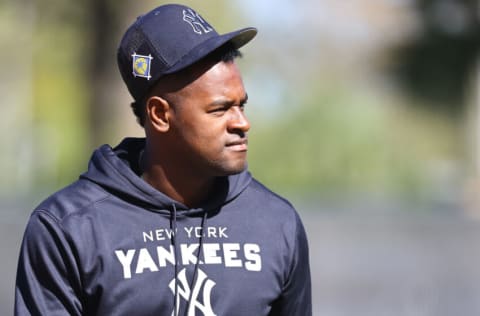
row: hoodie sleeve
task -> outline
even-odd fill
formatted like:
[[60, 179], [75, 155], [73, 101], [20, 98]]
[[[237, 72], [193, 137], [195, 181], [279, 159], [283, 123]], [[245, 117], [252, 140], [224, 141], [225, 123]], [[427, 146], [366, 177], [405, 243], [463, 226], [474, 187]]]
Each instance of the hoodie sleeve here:
[[74, 254], [67, 239], [56, 218], [44, 211], [35, 211], [30, 219], [26, 229], [21, 247], [17, 271], [15, 295], [15, 315], [82, 315], [82, 308], [80, 297], [80, 279]]
[[312, 316], [311, 279], [309, 261], [309, 254], [307, 237], [302, 223], [298, 215], [295, 212], [295, 219], [296, 225], [293, 244], [293, 252], [290, 270], [282, 291], [282, 295], [278, 298], [272, 307], [270, 316]]

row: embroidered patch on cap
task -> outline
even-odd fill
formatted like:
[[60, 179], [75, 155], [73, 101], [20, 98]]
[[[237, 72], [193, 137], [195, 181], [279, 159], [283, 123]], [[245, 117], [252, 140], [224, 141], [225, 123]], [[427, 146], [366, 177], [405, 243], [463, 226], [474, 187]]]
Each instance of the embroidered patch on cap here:
[[132, 54], [132, 59], [133, 57], [132, 63], [133, 73], [134, 77], [140, 77], [145, 78], [148, 80], [151, 78], [150, 71], [151, 62], [153, 58], [151, 55], [146, 56], [144, 55], [139, 55], [134, 52], [134, 54]]

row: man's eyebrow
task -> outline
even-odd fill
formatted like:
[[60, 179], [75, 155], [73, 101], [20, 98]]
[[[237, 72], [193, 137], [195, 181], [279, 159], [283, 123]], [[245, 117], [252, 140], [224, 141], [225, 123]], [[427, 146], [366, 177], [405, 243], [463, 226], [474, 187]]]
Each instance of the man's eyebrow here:
[[[224, 106], [225, 105], [234, 105], [235, 103], [235, 101], [228, 99], [221, 98], [216, 100], [215, 100], [210, 103], [209, 106], [216, 106], [220, 105]], [[240, 100], [240, 105], [244, 105], [248, 100], [248, 94], [244, 94], [246, 95]]]

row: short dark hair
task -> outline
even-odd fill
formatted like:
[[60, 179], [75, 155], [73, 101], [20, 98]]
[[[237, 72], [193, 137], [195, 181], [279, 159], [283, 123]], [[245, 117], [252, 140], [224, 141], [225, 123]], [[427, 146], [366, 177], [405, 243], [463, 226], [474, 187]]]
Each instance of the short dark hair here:
[[[228, 44], [219, 48], [208, 55], [202, 60], [213, 60], [217, 62], [230, 62], [235, 61], [233, 60], [242, 56], [241, 52], [230, 44]], [[146, 97], [142, 100], [137, 100], [131, 103], [131, 107], [133, 112], [136, 117], [138, 123], [143, 127], [144, 127], [146, 116], [145, 105], [146, 107]]]

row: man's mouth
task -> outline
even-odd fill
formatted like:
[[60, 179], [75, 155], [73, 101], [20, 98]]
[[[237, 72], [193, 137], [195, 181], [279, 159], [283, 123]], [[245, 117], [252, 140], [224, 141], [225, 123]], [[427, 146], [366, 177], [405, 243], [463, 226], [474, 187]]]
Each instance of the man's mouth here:
[[230, 149], [236, 151], [247, 151], [248, 147], [248, 141], [245, 137], [244, 139], [240, 139], [232, 142], [227, 143], [226, 147], [227, 146]]

